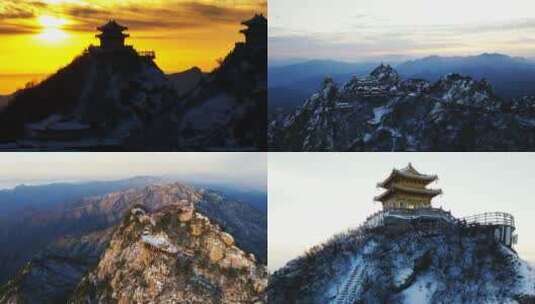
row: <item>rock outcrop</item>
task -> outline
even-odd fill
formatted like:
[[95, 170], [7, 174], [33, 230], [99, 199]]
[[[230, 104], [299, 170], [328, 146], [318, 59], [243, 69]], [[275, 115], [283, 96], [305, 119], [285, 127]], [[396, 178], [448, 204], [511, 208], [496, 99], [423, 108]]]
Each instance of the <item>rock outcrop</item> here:
[[197, 212], [185, 220], [180, 216], [191, 209], [194, 204], [184, 201], [177, 205], [170, 206], [154, 212], [149, 212], [141, 207], [134, 208], [115, 232], [107, 249], [95, 269], [84, 278], [74, 293], [69, 303], [206, 303], [253, 303], [262, 301], [262, 294], [267, 284], [267, 273], [264, 266], [255, 262], [247, 253], [233, 245], [228, 245], [225, 241], [228, 237], [218, 225], [214, 224], [206, 217]]
[[433, 84], [423, 80], [411, 79], [403, 81], [391, 66], [381, 65], [365, 78], [354, 77], [340, 87], [330, 79], [326, 79], [321, 90], [306, 100], [302, 107], [287, 116], [276, 119], [270, 123], [268, 134], [270, 149], [278, 151], [508, 151], [531, 150], [535, 145], [535, 104], [533, 98], [527, 97], [511, 100], [505, 100], [496, 95], [488, 82], [484, 80], [479, 81], [456, 74], [446, 75]]
[[[247, 203], [228, 199], [223, 194], [203, 189], [197, 189], [178, 183], [160, 183], [139, 188], [116, 192], [97, 197], [86, 198], [66, 205], [64, 209], [41, 214], [19, 229], [19, 235], [23, 236], [32, 234], [39, 230], [47, 231], [47, 239], [41, 242], [55, 242], [52, 246], [28, 259], [28, 263], [14, 269], [23, 268], [15, 274], [6, 276], [12, 279], [4, 285], [0, 284], [0, 303], [34, 304], [49, 303], [65, 303], [65, 299], [71, 294], [83, 275], [96, 266], [111, 237], [111, 231], [105, 234], [95, 230], [102, 229], [113, 230], [123, 219], [123, 227], [128, 220], [134, 220], [144, 227], [140, 235], [136, 237], [143, 248], [166, 255], [183, 255], [187, 258], [199, 252], [186, 250], [177, 243], [177, 232], [166, 226], [168, 222], [183, 230], [180, 235], [191, 237], [194, 246], [199, 246], [203, 248], [201, 261], [215, 264], [233, 275], [239, 273], [243, 268], [254, 267], [262, 270], [267, 261], [267, 215]], [[20, 254], [26, 256], [32, 256], [34, 246], [27, 245], [28, 249]], [[22, 238], [19, 245], [24, 249], [24, 241], [32, 242], [31, 239]], [[12, 268], [0, 264], [0, 269], [12, 270]]]

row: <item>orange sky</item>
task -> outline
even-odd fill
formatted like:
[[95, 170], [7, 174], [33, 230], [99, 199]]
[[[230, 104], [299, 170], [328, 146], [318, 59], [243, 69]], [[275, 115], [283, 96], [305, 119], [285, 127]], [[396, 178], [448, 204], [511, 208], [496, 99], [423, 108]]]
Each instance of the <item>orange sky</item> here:
[[225, 56], [233, 47], [235, 42], [244, 39], [238, 31], [242, 28], [240, 21], [251, 18], [254, 13], [267, 13], [266, 0], [67, 0], [1, 0], [0, 8], [0, 94], [8, 94], [23, 86], [28, 81], [37, 80], [67, 64], [90, 44], [98, 45], [95, 28], [112, 17], [128, 27], [131, 38], [127, 39], [127, 44], [131, 44], [138, 50], [155, 50], [157, 57], [156, 62], [166, 73], [175, 72], [197, 66], [206, 71], [213, 69], [217, 64], [217, 59]]

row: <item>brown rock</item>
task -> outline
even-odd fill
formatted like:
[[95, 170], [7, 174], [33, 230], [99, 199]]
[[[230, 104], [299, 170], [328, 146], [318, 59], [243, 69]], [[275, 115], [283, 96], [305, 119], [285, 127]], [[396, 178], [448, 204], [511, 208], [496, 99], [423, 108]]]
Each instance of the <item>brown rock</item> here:
[[206, 240], [206, 245], [209, 253], [209, 257], [211, 262], [216, 263], [224, 258], [225, 254], [225, 247], [223, 243], [218, 239], [214, 238], [210, 238]]
[[183, 207], [185, 208], [181, 208], [179, 215], [179, 221], [182, 222], [188, 222], [192, 219], [194, 211], [192, 207]]
[[227, 246], [231, 246], [234, 245], [234, 238], [229, 234], [225, 232], [222, 232], [221, 234], [221, 238], [223, 241]]

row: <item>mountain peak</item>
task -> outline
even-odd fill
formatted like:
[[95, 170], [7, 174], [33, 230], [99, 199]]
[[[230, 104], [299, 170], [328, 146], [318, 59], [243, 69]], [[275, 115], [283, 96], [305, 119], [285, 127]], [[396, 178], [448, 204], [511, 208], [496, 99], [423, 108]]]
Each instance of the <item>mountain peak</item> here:
[[421, 223], [415, 223], [403, 230], [399, 226], [383, 227], [379, 230], [360, 228], [335, 236], [329, 241], [313, 248], [304, 255], [290, 262], [284, 267], [273, 274], [268, 291], [269, 303], [295, 303], [290, 299], [297, 299], [303, 303], [502, 303], [510, 302], [531, 303], [535, 300], [535, 287], [532, 280], [535, 275], [535, 269], [517, 256], [515, 252], [495, 241], [494, 228], [476, 227], [472, 234], [454, 225], [432, 225]]
[[129, 303], [154, 301], [159, 302], [185, 303], [196, 298], [198, 303], [223, 303], [254, 302], [261, 299], [261, 294], [267, 284], [267, 273], [264, 266], [257, 263], [254, 255], [245, 252], [236, 246], [233, 236], [224, 231], [205, 216], [197, 212], [191, 204], [178, 206], [169, 206], [164, 209], [152, 212], [139, 206], [132, 209], [126, 216], [124, 221], [116, 230], [96, 269], [86, 276], [75, 292], [70, 303], [86, 303], [96, 299]]
[[388, 64], [384, 65], [386, 64], [381, 63], [381, 65], [380, 65], [370, 73], [370, 76], [376, 79], [380, 82], [384, 82], [392, 84], [397, 83], [399, 82], [401, 78], [400, 77], [398, 73], [393, 67]]

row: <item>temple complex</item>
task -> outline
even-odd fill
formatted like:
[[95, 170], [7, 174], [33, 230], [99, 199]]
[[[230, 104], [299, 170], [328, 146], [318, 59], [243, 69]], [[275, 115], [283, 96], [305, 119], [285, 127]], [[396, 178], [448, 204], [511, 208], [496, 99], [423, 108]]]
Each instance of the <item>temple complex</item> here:
[[256, 15], [252, 18], [241, 23], [248, 27], [239, 32], [244, 34], [246, 38], [246, 45], [253, 48], [267, 48], [267, 19], [261, 14], [254, 14]]
[[402, 169], [393, 169], [389, 176], [382, 182], [377, 184], [378, 187], [385, 189], [383, 193], [373, 199], [382, 203], [384, 210], [395, 209], [409, 209], [432, 208], [431, 203], [432, 199], [443, 192], [439, 189], [429, 189], [425, 187], [439, 178], [435, 175], [428, 175], [420, 173], [409, 163], [408, 166]]

